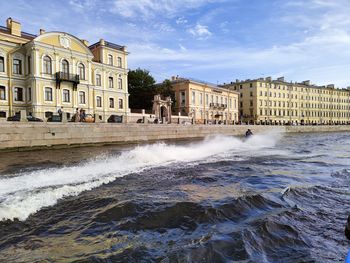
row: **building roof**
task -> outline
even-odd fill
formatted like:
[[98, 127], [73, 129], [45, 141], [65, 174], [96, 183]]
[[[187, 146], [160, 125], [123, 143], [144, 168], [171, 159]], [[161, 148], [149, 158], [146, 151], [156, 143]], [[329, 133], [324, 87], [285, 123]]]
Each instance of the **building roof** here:
[[231, 92], [236, 93], [238, 94], [239, 92], [234, 91], [212, 83], [200, 80], [199, 80], [192, 78], [178, 77], [178, 76], [177, 77], [173, 77], [172, 76], [171, 83], [175, 83], [188, 82], [195, 83], [200, 85], [204, 85], [216, 90], [222, 90]]
[[[122, 51], [124, 51], [124, 48], [126, 47], [116, 44], [106, 41], [105, 42], [104, 40], [105, 44], [104, 46], [114, 49]], [[89, 46], [89, 49], [93, 49], [101, 45], [101, 41], [99, 41]]]
[[301, 82], [294, 82], [290, 81], [290, 82], [285, 81], [284, 77], [282, 77], [275, 79], [270, 78], [272, 77], [268, 77], [266, 78], [249, 79], [243, 80], [238, 80], [237, 78], [236, 82], [232, 82], [228, 84], [224, 83], [223, 85], [219, 85], [223, 87], [230, 86], [237, 84], [240, 85], [238, 84], [253, 82], [261, 81], [262, 82], [270, 82], [275, 84], [290, 85], [288, 86], [293, 85], [302, 86], [306, 88], [323, 89], [334, 90], [339, 91], [350, 92], [350, 88], [335, 88], [334, 84], [325, 85], [321, 86], [311, 84], [309, 80]]
[[[26, 38], [24, 39], [32, 40], [36, 37], [38, 36], [33, 34], [27, 33], [22, 31], [21, 34], [21, 38]], [[6, 27], [2, 26], [0, 26], [0, 32], [5, 33], [11, 35], [11, 34], [10, 30]]]

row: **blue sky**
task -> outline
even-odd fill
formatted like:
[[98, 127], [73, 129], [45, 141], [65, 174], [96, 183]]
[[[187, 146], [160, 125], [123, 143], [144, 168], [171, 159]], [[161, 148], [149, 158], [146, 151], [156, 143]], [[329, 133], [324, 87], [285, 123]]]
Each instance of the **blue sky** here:
[[92, 43], [102, 38], [115, 43], [127, 46], [130, 53], [128, 60], [130, 70], [138, 67], [150, 70], [151, 74], [159, 81], [174, 75], [189, 77], [216, 83], [230, 82], [235, 80], [270, 76], [274, 77], [285, 76], [287, 80], [294, 81], [310, 80], [317, 85], [333, 83], [340, 87], [350, 87], [350, 0], [179, 0], [66, 0], [36, 1], [13, 0], [0, 2], [0, 16], [5, 24], [6, 18], [10, 16], [22, 23], [23, 30], [30, 33], [38, 33], [40, 27], [48, 31], [65, 31], [88, 40]]

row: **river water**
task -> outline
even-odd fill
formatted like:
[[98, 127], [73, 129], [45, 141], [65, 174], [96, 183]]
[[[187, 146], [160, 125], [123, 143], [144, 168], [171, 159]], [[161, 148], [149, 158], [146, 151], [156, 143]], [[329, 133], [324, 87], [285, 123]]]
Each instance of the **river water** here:
[[121, 146], [116, 146], [0, 154], [0, 229], [0, 262], [213, 262], [343, 262], [350, 244], [344, 237], [345, 222], [350, 210], [350, 133], [286, 134], [271, 133], [254, 136], [246, 141], [240, 138], [219, 136], [199, 141], [183, 141]]

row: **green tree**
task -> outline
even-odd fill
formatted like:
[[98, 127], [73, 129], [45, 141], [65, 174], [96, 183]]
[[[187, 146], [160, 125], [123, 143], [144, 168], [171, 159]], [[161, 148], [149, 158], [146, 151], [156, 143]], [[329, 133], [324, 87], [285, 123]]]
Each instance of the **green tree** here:
[[148, 70], [137, 68], [139, 69], [129, 71], [128, 76], [128, 90], [130, 95], [129, 100], [129, 104], [131, 109], [152, 109], [152, 101], [154, 96], [157, 92], [155, 85], [155, 80]]

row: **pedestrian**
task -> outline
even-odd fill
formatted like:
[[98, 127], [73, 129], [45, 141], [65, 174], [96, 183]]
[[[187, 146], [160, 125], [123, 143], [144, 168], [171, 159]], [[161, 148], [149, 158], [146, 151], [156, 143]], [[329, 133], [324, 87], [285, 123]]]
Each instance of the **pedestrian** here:
[[84, 122], [85, 120], [85, 116], [84, 111], [81, 107], [80, 112], [80, 116], [79, 114], [80, 118], [80, 122]]
[[80, 117], [79, 110], [80, 109], [76, 108], [75, 117], [74, 115], [74, 120], [75, 122], [79, 122], [80, 121]]
[[61, 118], [62, 114], [62, 109], [60, 106], [57, 111], [58, 114]]

